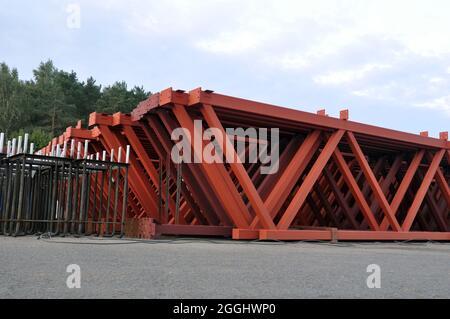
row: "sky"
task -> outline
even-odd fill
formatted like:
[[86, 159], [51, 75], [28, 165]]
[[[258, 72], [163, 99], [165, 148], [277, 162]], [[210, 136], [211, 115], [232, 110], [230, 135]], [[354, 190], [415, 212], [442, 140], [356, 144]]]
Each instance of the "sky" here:
[[350, 120], [416, 133], [429, 130], [430, 136], [437, 137], [439, 132], [450, 130], [450, 1], [446, 0], [375, 0], [308, 1], [294, 0], [169, 0], [165, 1], [111, 0], [70, 1], [42, 0], [0, 0], [0, 60], [18, 69], [21, 79], [31, 79], [33, 68], [50, 58], [59, 69], [76, 71], [81, 81], [92, 75], [99, 84], [107, 85], [123, 79], [131, 86], [137, 85], [154, 92], [167, 88], [190, 90], [199, 87], [220, 93], [313, 112], [326, 108], [328, 115], [337, 117], [340, 109], [350, 109]]

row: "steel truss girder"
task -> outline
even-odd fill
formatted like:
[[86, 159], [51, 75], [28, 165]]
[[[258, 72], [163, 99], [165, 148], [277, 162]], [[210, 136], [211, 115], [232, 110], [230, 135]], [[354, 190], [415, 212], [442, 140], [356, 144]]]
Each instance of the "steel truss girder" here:
[[[450, 147], [447, 141], [362, 124], [241, 99], [235, 98], [197, 89], [188, 93], [168, 89], [152, 96], [133, 111], [133, 119], [144, 123], [146, 130], [150, 132], [158, 124], [158, 138], [164, 137], [166, 155], [174, 143], [168, 139], [175, 126], [187, 128], [192, 135], [198, 129], [193, 124], [193, 119], [200, 119], [208, 126], [224, 131], [227, 124], [236, 127], [248, 127], [252, 124], [265, 125], [279, 125], [286, 147], [281, 152], [280, 171], [272, 176], [261, 176], [258, 172], [258, 164], [246, 165], [242, 163], [214, 164], [198, 163], [186, 165], [191, 175], [196, 175], [195, 181], [209, 190], [207, 196], [203, 196], [203, 207], [219, 220], [228, 219], [234, 227], [233, 239], [315, 239], [368, 240], [434, 239], [448, 240], [448, 234], [450, 205], [449, 171], [450, 157]], [[227, 136], [225, 147], [230, 156], [237, 156], [231, 141]], [[170, 126], [160, 124], [161, 119], [173, 121]], [[189, 140], [192, 151], [196, 153], [194, 142]], [[304, 229], [318, 226], [332, 229]], [[213, 210], [219, 204], [221, 215]], [[413, 231], [420, 226], [422, 231]]]

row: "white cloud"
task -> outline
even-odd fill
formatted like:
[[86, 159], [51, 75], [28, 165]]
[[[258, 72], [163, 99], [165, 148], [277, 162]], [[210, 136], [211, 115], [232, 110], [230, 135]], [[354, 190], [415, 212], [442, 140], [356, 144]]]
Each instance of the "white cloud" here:
[[435, 88], [437, 88], [444, 85], [447, 85], [448, 80], [440, 76], [431, 76], [428, 81], [429, 81], [430, 85], [434, 87]]
[[235, 33], [225, 32], [220, 34], [215, 38], [206, 40], [206, 39], [201, 40], [196, 43], [196, 46], [201, 49], [214, 53], [233, 54], [239, 54], [258, 47], [262, 40], [262, 38], [257, 36], [253, 33], [243, 31], [245, 32]]
[[361, 89], [351, 91], [352, 95], [359, 97], [367, 98], [372, 100], [385, 101], [395, 102], [400, 100], [404, 101], [408, 101], [408, 103], [415, 98], [414, 93], [415, 93], [415, 89], [407, 85], [405, 86], [393, 80], [386, 82], [379, 85], [369, 86], [371, 85], [362, 85]]
[[419, 103], [416, 103], [415, 106], [420, 107], [428, 108], [446, 112], [449, 116], [450, 114], [450, 95], [446, 95], [448, 96], [444, 96], [427, 101]]
[[303, 55], [299, 54], [289, 54], [289, 53], [285, 55], [278, 58], [272, 58], [267, 61], [271, 64], [280, 66], [284, 69], [291, 70], [302, 69], [311, 66], [311, 62], [308, 58]]
[[363, 2], [359, 0], [249, 0], [245, 1], [233, 0], [213, 0], [209, 1], [193, 0], [142, 1], [136, 0], [126, 1], [110, 0], [91, 3], [86, 1], [85, 5], [118, 12], [123, 16], [124, 26], [132, 32], [149, 37], [159, 36], [183, 38], [194, 47], [217, 54], [238, 55], [244, 54], [252, 50], [260, 53], [262, 61], [268, 61], [267, 55], [279, 57], [282, 65], [295, 67], [304, 65], [303, 60], [317, 60], [321, 57], [336, 54], [346, 47], [366, 38], [392, 39], [408, 50], [416, 54], [426, 56], [437, 56], [450, 53], [450, 38], [448, 34], [450, 23], [448, 15], [450, 4], [447, 0], [422, 1], [418, 0], [368, 0]]
[[315, 76], [313, 79], [315, 83], [326, 85], [338, 85], [351, 83], [365, 78], [366, 76], [375, 71], [389, 68], [392, 66], [385, 64], [367, 64], [363, 66], [355, 69], [335, 71], [322, 75]]
[[85, 5], [116, 12], [125, 30], [131, 35], [155, 45], [187, 49], [212, 58], [232, 60], [236, 65], [249, 67], [253, 70], [261, 70], [265, 78], [271, 78], [271, 74], [281, 74], [298, 79], [314, 88], [325, 90], [331, 87], [345, 98], [357, 97], [362, 99], [394, 102], [400, 104], [431, 108], [446, 112], [448, 88], [450, 69], [450, 39], [448, 35], [450, 4], [449, 0], [362, 0], [213, 0], [209, 1], [193, 0], [142, 1], [136, 0], [123, 1], [117, 0], [89, 2], [82, 0]]
[[293, 70], [302, 69], [311, 66], [317, 65], [327, 57], [331, 57], [339, 52], [344, 48], [356, 42], [360, 35], [358, 32], [349, 31], [351, 32], [339, 32], [331, 34], [326, 34], [315, 39], [303, 49], [291, 49], [285, 53], [281, 52], [276, 55], [271, 57], [272, 65], [279, 66], [286, 70]]

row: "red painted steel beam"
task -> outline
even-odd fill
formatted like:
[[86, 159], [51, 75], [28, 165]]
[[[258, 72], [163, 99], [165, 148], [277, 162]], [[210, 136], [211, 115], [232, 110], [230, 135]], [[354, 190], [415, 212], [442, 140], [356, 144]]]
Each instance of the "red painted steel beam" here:
[[[135, 133], [130, 125], [122, 125], [122, 130], [128, 141], [132, 149], [136, 154], [139, 161], [142, 165], [146, 171], [152, 182], [155, 187], [158, 187], [159, 179], [159, 174], [157, 170], [143, 147]], [[171, 212], [175, 215], [175, 203], [169, 194], [169, 203], [167, 203]], [[166, 188], [164, 185], [162, 193], [163, 201], [166, 201], [167, 194], [166, 192]]]
[[[435, 179], [449, 207], [450, 207], [450, 188], [448, 183], [443, 173], [442, 172], [440, 167], [439, 166], [436, 172]], [[432, 157], [430, 153], [427, 153], [427, 159], [432, 162]], [[450, 153], [446, 152], [448, 158], [450, 161]]]
[[[237, 227], [242, 228], [247, 228], [249, 224], [251, 217], [250, 213], [237, 192], [228, 175], [225, 171], [224, 167], [214, 163], [199, 163], [199, 166], [203, 168], [209, 180], [210, 185], [215, 189], [215, 193], [220, 199], [228, 214], [232, 219]], [[187, 112], [183, 105], [179, 104], [173, 106], [172, 110], [178, 121], [183, 128], [187, 129], [191, 136], [187, 137], [191, 145], [193, 145], [192, 137], [196, 134], [202, 137], [202, 132], [198, 131], [195, 127], [192, 119]], [[201, 160], [202, 156], [201, 150], [196, 147], [193, 147], [193, 154]]]
[[[187, 163], [188, 169], [183, 170], [183, 176], [185, 181], [189, 184], [191, 192], [195, 197], [197, 203], [201, 206], [203, 211], [212, 225], [217, 225], [219, 222], [223, 225], [231, 225], [231, 221], [227, 215], [223, 207], [220, 203], [218, 198], [214, 195], [206, 177], [200, 169], [192, 163]], [[143, 125], [145, 134], [155, 149], [160, 158], [166, 158], [171, 151], [174, 144], [169, 137], [176, 126], [176, 124], [172, 123], [171, 119], [165, 116], [161, 111], [159, 115], [166, 129], [152, 116], [147, 117], [148, 125], [144, 123]]]
[[[224, 225], [228, 225], [231, 224], [230, 220], [223, 209], [217, 198], [211, 194], [211, 189], [208, 185], [207, 178], [191, 163], [187, 163], [189, 170], [183, 170], [184, 175], [190, 186], [191, 190], [197, 197], [199, 204], [205, 207], [211, 205], [212, 209], [208, 208], [204, 209], [205, 214], [207, 214], [210, 220], [215, 220], [214, 212]], [[162, 151], [161, 147], [157, 146], [161, 141], [165, 153], [165, 157], [170, 155], [173, 145], [171, 140], [162, 127], [154, 118], [151, 117], [147, 119], [151, 128], [145, 131], [156, 148], [160, 149], [160, 155]], [[169, 135], [171, 134], [176, 127], [166, 115], [164, 112], [159, 112], [159, 116], [168, 131]], [[159, 139], [159, 141], [152, 137], [153, 133], [151, 133], [152, 129]], [[198, 189], [201, 192], [197, 192]]]
[[[361, 192], [366, 199], [372, 199], [368, 197], [371, 191], [371, 187], [369, 182], [363, 180], [364, 176], [364, 171], [362, 170], [361, 169], [356, 178], [357, 183], [361, 182], [363, 183], [363, 187], [361, 191]], [[377, 161], [373, 169], [373, 173], [374, 175], [378, 175], [379, 174], [383, 164], [384, 164], [385, 159], [384, 155], [377, 160]], [[354, 217], [358, 215], [359, 207], [357, 203], [358, 202], [355, 202], [352, 208], [351, 213]], [[364, 219], [361, 224], [359, 228], [363, 229], [367, 228], [367, 221]], [[372, 209], [372, 206], [370, 206], [372, 212], [376, 213], [376, 210]], [[377, 203], [376, 201], [371, 201], [372, 204]], [[350, 191], [348, 195], [350, 195]]]
[[[447, 223], [444, 219], [443, 213], [439, 207], [434, 197], [433, 198], [433, 193], [431, 187], [430, 187], [429, 191], [426, 192], [425, 197], [425, 202], [427, 205], [431, 216], [432, 216], [436, 223], [440, 231], [449, 231]], [[417, 179], [419, 182], [423, 180], [424, 180], [424, 176], [422, 172], [418, 170]]]
[[413, 202], [409, 210], [408, 211], [405, 219], [402, 226], [403, 231], [409, 231], [427, 192], [434, 176], [443, 158], [445, 153], [444, 148], [435, 154], [421, 185], [417, 192]]
[[326, 179], [330, 186], [332, 192], [333, 192], [334, 196], [340, 207], [347, 220], [348, 220], [353, 229], [359, 229], [359, 224], [356, 220], [349, 206], [337, 184], [334, 178], [330, 172], [326, 167], [324, 170], [324, 175]]
[[379, 230], [379, 226], [367, 202], [356, 181], [347, 165], [346, 161], [340, 151], [336, 149], [333, 154], [333, 157], [341, 172], [345, 180], [360, 208], [364, 217], [366, 220], [371, 230], [377, 231]]
[[301, 186], [295, 195], [286, 211], [284, 213], [277, 226], [278, 229], [288, 229], [288, 228], [294, 219], [298, 211], [302, 206], [305, 200], [321, 173], [331, 156], [333, 152], [337, 147], [341, 139], [345, 132], [343, 130], [339, 130], [332, 134], [326, 144], [310, 171], [303, 182]]
[[343, 230], [334, 230], [328, 230], [259, 230], [259, 240], [292, 240], [296, 241], [301, 240], [326, 240], [330, 241], [334, 240], [343, 241], [372, 240], [382, 241], [409, 240], [427, 241], [434, 240], [439, 241], [441, 240], [446, 241], [450, 240], [450, 232], [429, 232], [403, 231], [398, 232], [390, 231], [365, 231]]
[[[129, 181], [130, 187], [134, 189], [139, 201], [144, 208], [146, 213], [153, 218], [157, 218], [158, 206], [156, 203], [156, 198], [155, 194], [148, 189], [145, 182], [143, 178], [143, 174], [138, 170], [138, 165], [137, 160], [134, 156], [130, 154], [130, 158]], [[108, 152], [112, 149], [117, 149], [121, 146], [123, 147], [120, 142], [117, 138], [111, 131], [109, 127], [105, 125], [99, 125], [98, 127], [102, 134], [100, 138], [102, 140], [104, 140], [104, 145], [107, 145], [109, 149]]]
[[[235, 110], [245, 113], [249, 113], [263, 116], [268, 114], [272, 117], [287, 121], [288, 122], [293, 121], [316, 126], [319, 128], [331, 130], [343, 130], [352, 132], [363, 135], [372, 136], [389, 140], [413, 144], [417, 146], [439, 148], [448, 148], [448, 142], [443, 140], [407, 133], [351, 121], [342, 120], [330, 117], [326, 117], [311, 113], [301, 111], [243, 99], [214, 93], [205, 92], [199, 88], [189, 92], [189, 105], [209, 104], [218, 107]], [[161, 101], [163, 103], [171, 103], [172, 95]]]
[[352, 132], [347, 132], [347, 138], [353, 153], [355, 156], [366, 178], [369, 183], [374, 194], [393, 230], [400, 231], [401, 227], [398, 222], [385, 196], [364, 155], [359, 145], [354, 136]]
[[[298, 150], [292, 158], [287, 167], [276, 183], [265, 201], [272, 218], [274, 218], [289, 195], [289, 191], [293, 188], [306, 168], [312, 157], [319, 147], [321, 135], [319, 131], [313, 131], [305, 139]], [[255, 218], [250, 227], [253, 229], [259, 224], [259, 219]]]
[[342, 227], [342, 225], [337, 218], [331, 206], [323, 192], [321, 188], [316, 184], [313, 188], [313, 191], [317, 194], [318, 198], [328, 217], [332, 222], [332, 226], [337, 227]]
[[[243, 166], [240, 162], [235, 161], [230, 164], [231, 168], [250, 201], [263, 227], [267, 229], [274, 229], [275, 226], [267, 208], [264, 204], [254, 185]], [[220, 130], [224, 136], [225, 150], [222, 151], [226, 158], [238, 159], [234, 148], [227, 135], [219, 119], [210, 105], [205, 104], [201, 106], [201, 111], [205, 119], [209, 126]]]
[[[390, 204], [392, 210], [396, 215], [400, 205], [404, 198], [406, 193], [410, 186], [414, 176], [415, 175], [422, 160], [426, 151], [422, 150], [415, 154], [397, 190], [395, 195]], [[380, 226], [381, 230], [388, 230], [389, 224], [385, 216]]]
[[[381, 183], [381, 189], [383, 193], [385, 196], [389, 196], [388, 195], [389, 188], [394, 181], [401, 167], [402, 161], [403, 158], [401, 154], [397, 156], [396, 156], [395, 160], [390, 168], [388, 173], [384, 179]], [[377, 211], [379, 207], [379, 203], [375, 200], [370, 207], [373, 212]], [[393, 212], [395, 214], [394, 209]]]
[[232, 226], [220, 226], [198, 225], [188, 225], [166, 224], [156, 224], [155, 226], [156, 233], [156, 237], [163, 235], [188, 236], [196, 236], [219, 237], [224, 237], [228, 238], [232, 236]]
[[[296, 151], [300, 148], [304, 140], [301, 135], [294, 135], [290, 140], [284, 149], [281, 153], [279, 160], [279, 170], [274, 174], [269, 174], [265, 175], [262, 181], [258, 187], [258, 192], [264, 200], [265, 204], [268, 205], [267, 199], [271, 192], [275, 188], [274, 185], [280, 181], [285, 171], [289, 168], [289, 164], [293, 162]], [[260, 170], [258, 166], [256, 171], [252, 178], [260, 175]], [[282, 192], [282, 190], [278, 188], [278, 192]], [[269, 211], [273, 210], [268, 206]], [[256, 167], [257, 163], [254, 163]], [[281, 183], [284, 184], [284, 182]]]

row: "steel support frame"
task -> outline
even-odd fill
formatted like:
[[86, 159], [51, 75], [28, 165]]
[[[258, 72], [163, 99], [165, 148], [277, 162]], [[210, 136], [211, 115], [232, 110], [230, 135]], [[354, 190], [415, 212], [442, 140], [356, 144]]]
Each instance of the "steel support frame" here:
[[[272, 125], [280, 125], [280, 130], [291, 132], [293, 137], [304, 136], [297, 149], [287, 152], [291, 158], [283, 166], [279, 176], [263, 179], [263, 186], [259, 187], [254, 183], [261, 177], [256, 178], [253, 168], [248, 169], [242, 163], [220, 164], [196, 163], [189, 168], [190, 172], [201, 173], [222, 208], [233, 224], [233, 239], [328, 240], [450, 240], [450, 232], [434, 231], [424, 220], [424, 215], [441, 212], [440, 229], [449, 224], [450, 194], [448, 170], [450, 159], [450, 149], [448, 141], [395, 131], [340, 119], [332, 118], [231, 97], [196, 89], [188, 93], [168, 89], [152, 96], [133, 112], [133, 119], [147, 122], [147, 129], [152, 130], [153, 117], [169, 117], [192, 134], [198, 129], [193, 124], [194, 119], [202, 119], [207, 126], [217, 128], [223, 132], [226, 124], [234, 121], [233, 125], [247, 127], [253, 123]], [[424, 170], [420, 185], [412, 199], [408, 196], [413, 186], [412, 182], [418, 170]], [[412, 226], [418, 223], [422, 224], [423, 231], [412, 231]], [[336, 225], [320, 229], [303, 229], [318, 225]], [[230, 156], [236, 156], [232, 147], [225, 147]], [[230, 146], [232, 142], [227, 137], [225, 146]], [[194, 142], [190, 140], [191, 147], [195, 154]], [[426, 153], [430, 159], [424, 163]], [[351, 226], [342, 226], [338, 219], [343, 223]], [[241, 114], [241, 119], [235, 114]]]

